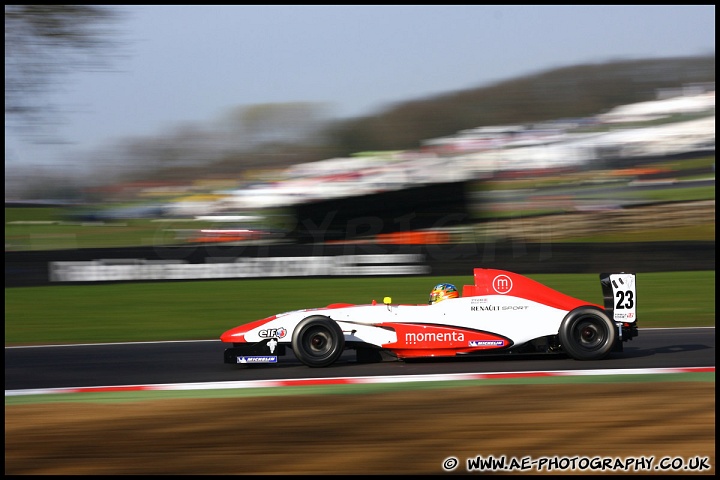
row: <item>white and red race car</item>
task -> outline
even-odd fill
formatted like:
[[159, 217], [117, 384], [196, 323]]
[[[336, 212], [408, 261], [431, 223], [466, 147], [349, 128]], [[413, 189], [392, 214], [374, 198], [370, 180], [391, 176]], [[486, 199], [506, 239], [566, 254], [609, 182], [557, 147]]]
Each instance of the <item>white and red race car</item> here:
[[380, 361], [389, 355], [400, 360], [435, 357], [450, 357], [504, 353], [564, 353], [577, 360], [593, 360], [605, 358], [611, 351], [622, 351], [623, 343], [638, 335], [635, 273], [601, 273], [600, 281], [604, 299], [603, 305], [590, 303], [564, 294], [522, 275], [502, 270], [474, 268], [474, 285], [464, 285], [461, 296], [432, 304], [412, 305], [394, 304], [387, 296], [382, 304], [375, 302], [363, 305], [337, 304], [282, 313], [236, 327], [223, 333], [220, 340], [233, 345], [225, 350], [224, 362], [235, 364], [277, 363], [289, 347], [300, 361], [309, 367], [325, 367], [335, 362], [347, 348], [356, 350], [358, 362]]

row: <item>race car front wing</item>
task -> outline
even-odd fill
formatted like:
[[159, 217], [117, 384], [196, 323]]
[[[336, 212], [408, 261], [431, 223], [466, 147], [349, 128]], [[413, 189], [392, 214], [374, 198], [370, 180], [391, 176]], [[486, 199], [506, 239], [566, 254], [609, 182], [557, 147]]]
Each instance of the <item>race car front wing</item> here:
[[230, 348], [225, 349], [224, 354], [224, 363], [232, 364], [277, 363], [278, 356], [285, 356], [286, 345], [279, 344], [277, 339], [272, 338], [258, 343], [236, 343]]

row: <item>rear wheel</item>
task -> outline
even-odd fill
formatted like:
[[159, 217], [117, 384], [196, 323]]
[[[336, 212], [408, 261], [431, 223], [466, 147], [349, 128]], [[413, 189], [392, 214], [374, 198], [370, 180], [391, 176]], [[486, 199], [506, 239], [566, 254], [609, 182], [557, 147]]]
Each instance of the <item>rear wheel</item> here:
[[581, 307], [570, 312], [562, 322], [559, 333], [561, 344], [564, 351], [577, 360], [595, 360], [604, 358], [615, 348], [617, 341], [617, 334], [614, 324], [604, 312], [596, 308], [588, 307]]
[[325, 367], [335, 362], [343, 352], [345, 343], [343, 332], [337, 323], [328, 317], [318, 315], [305, 318], [299, 323], [293, 332], [292, 345], [295, 355], [301, 362], [310, 367]]

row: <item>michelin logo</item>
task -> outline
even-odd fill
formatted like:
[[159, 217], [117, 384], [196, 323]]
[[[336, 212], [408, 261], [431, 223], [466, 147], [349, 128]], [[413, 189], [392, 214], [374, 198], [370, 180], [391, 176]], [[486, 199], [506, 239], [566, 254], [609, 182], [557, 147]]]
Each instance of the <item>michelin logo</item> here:
[[277, 363], [279, 357], [275, 356], [237, 356], [237, 364], [264, 363]]
[[469, 346], [473, 347], [486, 346], [500, 346], [504, 345], [505, 342], [502, 340], [476, 340], [472, 341], [473, 340], [469, 341]]

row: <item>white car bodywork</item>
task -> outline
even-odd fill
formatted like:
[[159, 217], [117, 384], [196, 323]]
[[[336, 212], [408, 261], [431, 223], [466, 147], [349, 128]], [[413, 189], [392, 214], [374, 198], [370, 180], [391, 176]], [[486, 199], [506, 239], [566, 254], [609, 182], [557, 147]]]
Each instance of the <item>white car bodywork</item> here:
[[361, 352], [385, 350], [400, 359], [475, 354], [497, 351], [565, 352], [577, 359], [599, 359], [614, 351], [622, 350], [622, 343], [637, 335], [636, 292], [635, 273], [600, 274], [605, 306], [568, 296], [521, 275], [500, 270], [474, 269], [475, 284], [463, 287], [463, 296], [428, 305], [393, 304], [390, 298], [364, 305], [333, 304], [326, 307], [290, 311], [236, 327], [224, 333], [220, 340], [233, 344], [233, 348], [226, 350], [226, 363], [276, 363], [276, 352], [284, 352], [285, 347], [291, 348], [299, 359], [310, 366], [325, 366], [337, 360], [342, 349], [353, 348]]

